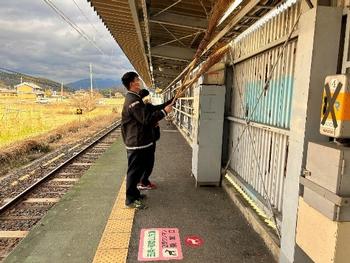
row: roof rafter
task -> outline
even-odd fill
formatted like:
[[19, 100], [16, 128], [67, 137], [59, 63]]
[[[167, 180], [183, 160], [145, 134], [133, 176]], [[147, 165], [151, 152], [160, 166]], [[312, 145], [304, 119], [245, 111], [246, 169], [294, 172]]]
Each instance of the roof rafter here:
[[151, 48], [151, 55], [155, 57], [163, 58], [173, 60], [186, 61], [190, 61], [193, 57], [195, 53], [194, 49], [179, 47], [175, 46], [165, 45], [166, 46], [155, 47]]
[[197, 30], [202, 30], [202, 31], [206, 30], [207, 26], [208, 23], [206, 19], [196, 18], [188, 16], [176, 14], [169, 12], [165, 12], [161, 14], [160, 14], [155, 17], [151, 15], [149, 22], [174, 26], [187, 28]]

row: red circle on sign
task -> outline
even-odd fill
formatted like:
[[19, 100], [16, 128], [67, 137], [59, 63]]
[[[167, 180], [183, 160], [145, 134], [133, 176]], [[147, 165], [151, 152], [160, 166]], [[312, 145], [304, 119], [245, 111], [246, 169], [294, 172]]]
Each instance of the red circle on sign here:
[[191, 235], [193, 236], [187, 236], [185, 239], [185, 244], [190, 247], [196, 248], [202, 246], [204, 242], [204, 240], [198, 236]]

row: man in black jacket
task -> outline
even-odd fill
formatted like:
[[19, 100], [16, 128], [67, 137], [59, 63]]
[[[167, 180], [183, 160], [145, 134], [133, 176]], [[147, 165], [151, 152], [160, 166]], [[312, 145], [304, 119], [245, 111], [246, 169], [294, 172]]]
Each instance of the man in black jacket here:
[[[156, 141], [159, 140], [160, 136], [160, 128], [158, 123], [156, 123], [152, 130], [153, 134], [154, 142], [152, 146], [151, 145], [152, 150], [152, 154], [148, 156], [148, 158], [146, 168], [137, 187], [140, 190], [150, 190], [155, 189], [158, 187], [156, 185], [149, 180], [149, 178], [152, 172], [154, 165], [155, 159]], [[168, 105], [169, 105], [173, 102], [173, 98], [162, 104], [156, 105], [154, 105], [150, 103], [145, 103], [146, 109], [152, 112], [163, 109]], [[140, 97], [143, 99], [149, 95], [149, 91], [146, 89], [141, 89], [139, 92]]]
[[167, 106], [161, 110], [151, 111], [147, 109], [139, 94], [140, 88], [140, 82], [138, 74], [134, 72], [126, 72], [121, 79], [128, 91], [125, 97], [125, 101], [123, 106], [121, 128], [122, 136], [127, 150], [128, 166], [126, 188], [126, 198], [125, 203], [127, 207], [141, 209], [146, 208], [141, 199], [144, 197], [137, 188], [137, 186], [144, 172], [147, 168], [147, 161], [153, 150], [152, 148], [154, 141], [152, 130], [155, 124], [167, 115], [172, 109], [172, 105]]

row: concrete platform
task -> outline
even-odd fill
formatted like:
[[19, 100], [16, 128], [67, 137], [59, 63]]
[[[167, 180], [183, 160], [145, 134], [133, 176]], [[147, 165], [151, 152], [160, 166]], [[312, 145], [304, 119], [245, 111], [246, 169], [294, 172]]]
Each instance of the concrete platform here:
[[[195, 187], [195, 180], [191, 176], [191, 149], [185, 140], [173, 125], [167, 125], [164, 121], [161, 126], [161, 138], [157, 145], [155, 168], [150, 180], [158, 185], [158, 189], [146, 191], [148, 209], [135, 212], [126, 262], [138, 262], [137, 256], [140, 232], [144, 228], [179, 228], [183, 255], [183, 262], [275, 262], [273, 258], [258, 235], [253, 231], [223, 189], [219, 187]], [[92, 262], [94, 256], [126, 171], [126, 155], [121, 140], [118, 140], [82, 178], [80, 182], [62, 199], [21, 243], [5, 262]], [[184, 238], [189, 235], [198, 235], [204, 240], [204, 244], [198, 248], [189, 248], [184, 243]]]
[[6, 259], [4, 262], [42, 263], [83, 262], [92, 262], [95, 252], [100, 240], [112, 207], [115, 201], [116, 194], [119, 190], [126, 171], [126, 156], [123, 143], [118, 139], [87, 172], [80, 180], [48, 213], [35, 227], [29, 234]]

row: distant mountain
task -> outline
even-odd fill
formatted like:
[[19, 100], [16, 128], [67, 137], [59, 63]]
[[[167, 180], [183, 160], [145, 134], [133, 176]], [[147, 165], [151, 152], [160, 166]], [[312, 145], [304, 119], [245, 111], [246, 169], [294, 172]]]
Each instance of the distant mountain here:
[[[93, 78], [93, 88], [96, 89], [105, 89], [121, 87], [123, 85], [122, 84], [120, 80], [104, 79], [99, 78], [95, 78], [94, 80]], [[89, 89], [90, 87], [90, 79], [83, 79], [70, 83], [66, 84], [66, 85], [75, 90], [84, 89]]]
[[[50, 89], [56, 91], [60, 91], [61, 89], [61, 84], [57, 82], [44, 78], [36, 77], [25, 74], [11, 70], [3, 68], [0, 68], [0, 81], [3, 87], [12, 88], [16, 85], [21, 83], [21, 81], [26, 82], [31, 82], [36, 84], [40, 86], [45, 89]], [[63, 85], [65, 90], [70, 90], [65, 86], [67, 85]]]
[[[21, 83], [21, 81], [26, 82], [32, 82], [42, 87], [44, 90], [49, 89], [56, 91], [61, 91], [61, 84], [57, 82], [48, 79], [37, 77], [32, 76], [11, 70], [0, 67], [0, 88], [12, 88], [16, 85]], [[93, 88], [96, 90], [111, 89], [113, 93], [118, 91], [124, 94], [126, 90], [123, 86], [120, 80], [102, 79], [97, 78], [93, 80]], [[64, 84], [64, 90], [72, 91], [82, 89], [90, 89], [90, 79], [83, 79], [78, 81], [67, 84]]]

